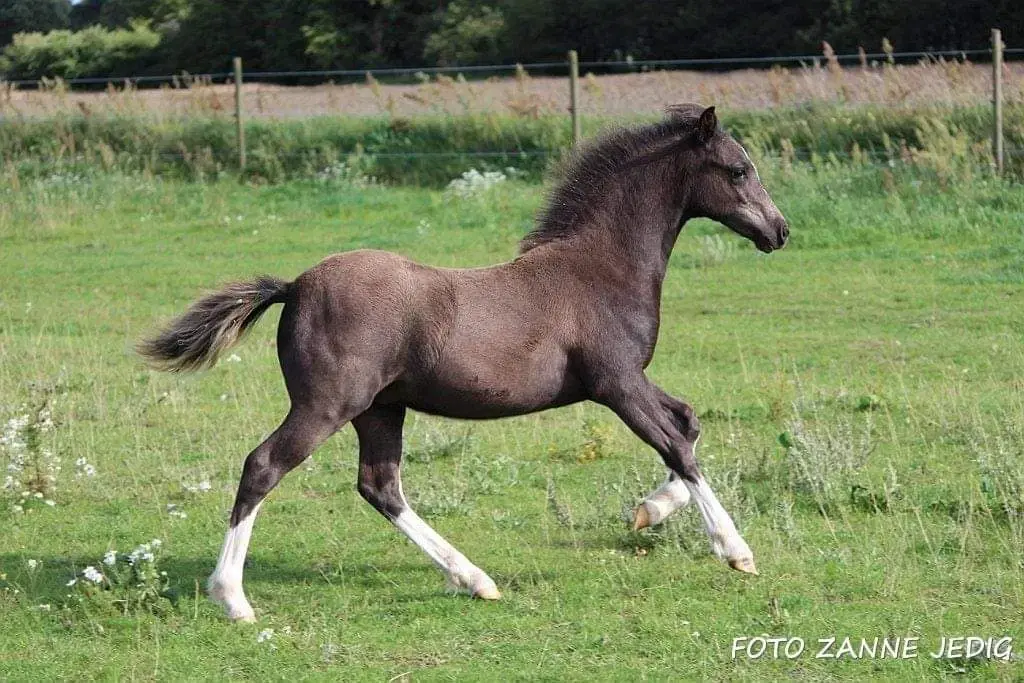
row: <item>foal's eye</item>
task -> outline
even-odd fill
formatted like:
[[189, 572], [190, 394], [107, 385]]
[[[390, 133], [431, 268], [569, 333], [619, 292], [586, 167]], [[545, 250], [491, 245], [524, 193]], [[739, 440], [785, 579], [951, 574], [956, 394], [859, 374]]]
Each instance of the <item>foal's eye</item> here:
[[730, 177], [733, 182], [741, 182], [746, 178], [747, 172], [745, 168], [731, 168], [730, 171]]

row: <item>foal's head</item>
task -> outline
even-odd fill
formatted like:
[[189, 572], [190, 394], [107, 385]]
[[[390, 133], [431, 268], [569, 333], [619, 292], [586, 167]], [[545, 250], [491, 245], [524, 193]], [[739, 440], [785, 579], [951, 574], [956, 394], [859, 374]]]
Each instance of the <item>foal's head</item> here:
[[696, 153], [689, 156], [688, 174], [691, 184], [688, 212], [690, 217], [707, 217], [723, 224], [737, 233], [753, 241], [759, 250], [766, 253], [784, 247], [789, 233], [787, 222], [765, 189], [749, 156], [740, 144], [719, 128], [714, 107], [705, 108], [688, 104], [670, 107], [668, 111], [671, 118], [694, 120], [693, 148]]

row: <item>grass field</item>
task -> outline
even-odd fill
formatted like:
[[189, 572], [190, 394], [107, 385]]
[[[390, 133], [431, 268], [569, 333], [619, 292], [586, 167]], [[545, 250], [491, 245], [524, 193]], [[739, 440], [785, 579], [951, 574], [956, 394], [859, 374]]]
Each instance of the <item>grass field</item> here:
[[[275, 308], [230, 359], [203, 375], [173, 376], [150, 372], [132, 354], [132, 344], [208, 288], [263, 271], [291, 278], [330, 252], [363, 247], [390, 249], [438, 266], [479, 266], [510, 258], [544, 196], [539, 187], [507, 182], [483, 197], [458, 200], [437, 191], [305, 183], [255, 187], [229, 182], [192, 184], [137, 177], [56, 175], [0, 189], [0, 421], [17, 418], [49, 396], [54, 426], [31, 448], [52, 450], [62, 461], [50, 505], [0, 490], [0, 679], [84, 679], [461, 680], [808, 679], [1020, 679], [1024, 672], [1024, 189], [977, 177], [961, 187], [876, 168], [825, 168], [768, 171], [768, 185], [794, 231], [790, 248], [768, 257], [710, 222], [691, 223], [679, 240], [664, 290], [662, 339], [649, 376], [695, 406], [704, 423], [701, 458], [711, 483], [754, 550], [761, 577], [733, 573], [713, 558], [694, 509], [683, 510], [659, 529], [631, 533], [628, 512], [664, 475], [658, 458], [605, 410], [588, 404], [510, 420], [468, 423], [416, 416], [407, 422], [405, 488], [419, 513], [497, 581], [505, 599], [492, 604], [445, 594], [439, 572], [355, 493], [355, 438], [348, 427], [275, 489], [256, 524], [245, 582], [260, 623], [233, 626], [198, 591], [216, 560], [243, 458], [282, 418], [287, 403], [274, 352]], [[124, 553], [153, 538], [162, 540], [158, 564], [180, 599], [124, 612], [100, 593], [86, 596], [80, 571], [114, 549]], [[816, 659], [819, 637], [879, 638], [920, 636], [919, 657], [907, 659]], [[1016, 653], [1010, 661], [931, 658], [941, 636], [1013, 637]], [[808, 649], [794, 660], [731, 657], [733, 638], [762, 634], [803, 637]]]

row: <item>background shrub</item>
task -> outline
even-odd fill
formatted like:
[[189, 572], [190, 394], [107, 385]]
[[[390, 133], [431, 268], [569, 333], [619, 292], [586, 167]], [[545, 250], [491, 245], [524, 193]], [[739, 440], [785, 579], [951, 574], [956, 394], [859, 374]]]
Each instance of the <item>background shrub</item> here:
[[128, 76], [144, 72], [155, 58], [162, 37], [145, 23], [135, 22], [128, 28], [111, 30], [98, 26], [91, 26], [80, 31], [57, 30], [46, 33], [20, 33], [15, 35], [12, 42], [4, 48], [0, 63], [0, 69], [9, 80], [49, 78], [73, 78], [98, 75]]

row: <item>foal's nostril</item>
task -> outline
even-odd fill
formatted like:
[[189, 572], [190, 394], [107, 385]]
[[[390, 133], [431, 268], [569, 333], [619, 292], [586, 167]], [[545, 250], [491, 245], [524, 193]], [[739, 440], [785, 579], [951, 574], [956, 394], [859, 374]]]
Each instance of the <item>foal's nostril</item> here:
[[788, 239], [789, 235], [789, 228], [787, 223], [783, 223], [780, 229], [780, 236], [783, 243]]

